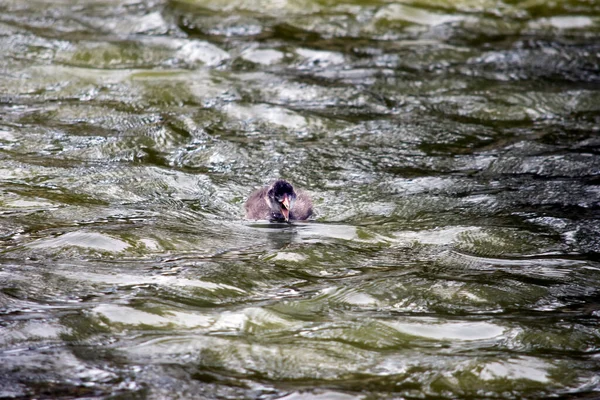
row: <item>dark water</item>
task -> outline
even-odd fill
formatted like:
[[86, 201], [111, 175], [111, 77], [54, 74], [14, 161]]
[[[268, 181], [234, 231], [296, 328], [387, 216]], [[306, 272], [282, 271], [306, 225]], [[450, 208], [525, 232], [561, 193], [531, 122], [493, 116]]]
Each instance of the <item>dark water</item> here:
[[[600, 391], [600, 1], [425, 1], [215, 0], [137, 1], [133, 0], [51, 1], [0, 0], [0, 397], [35, 398], [383, 399], [392, 398], [496, 399], [597, 398]], [[252, 190], [280, 176], [311, 193], [317, 214], [313, 221], [290, 225], [243, 221], [243, 202]]]

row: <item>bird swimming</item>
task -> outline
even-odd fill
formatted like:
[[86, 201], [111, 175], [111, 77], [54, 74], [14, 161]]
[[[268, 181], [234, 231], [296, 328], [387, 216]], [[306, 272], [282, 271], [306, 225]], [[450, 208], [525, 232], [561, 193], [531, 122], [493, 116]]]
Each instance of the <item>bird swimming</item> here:
[[309, 196], [301, 191], [296, 192], [293, 187], [289, 182], [280, 179], [276, 181], [269, 186], [262, 187], [251, 194], [245, 204], [246, 214], [246, 219], [255, 220], [265, 220], [267, 219], [272, 221], [287, 222], [294, 220], [305, 220], [312, 215], [312, 202]]

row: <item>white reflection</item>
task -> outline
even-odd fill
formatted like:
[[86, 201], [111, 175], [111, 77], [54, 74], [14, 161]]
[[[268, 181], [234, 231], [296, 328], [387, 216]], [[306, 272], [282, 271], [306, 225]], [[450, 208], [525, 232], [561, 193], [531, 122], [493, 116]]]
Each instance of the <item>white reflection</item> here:
[[284, 56], [282, 52], [272, 49], [256, 49], [254, 50], [250, 50], [244, 51], [241, 55], [242, 58], [246, 60], [257, 64], [268, 65], [277, 63], [283, 60]]
[[434, 13], [421, 9], [399, 4], [391, 4], [382, 8], [375, 14], [374, 19], [377, 20], [397, 20], [411, 22], [417, 24], [430, 26], [441, 25], [441, 24], [465, 20], [465, 16]]
[[39, 248], [62, 247], [72, 246], [85, 247], [104, 251], [119, 252], [126, 249], [131, 246], [124, 241], [102, 234], [94, 232], [86, 232], [76, 231], [67, 233], [55, 238], [42, 239], [28, 245], [30, 248]]
[[147, 285], [151, 284], [162, 285], [172, 287], [186, 287], [199, 288], [212, 291], [222, 289], [232, 290], [241, 293], [246, 293], [244, 290], [227, 284], [181, 278], [174, 276], [169, 276], [159, 275], [153, 276], [131, 275], [123, 274], [111, 275], [91, 273], [80, 271], [61, 270], [55, 269], [55, 273], [74, 279], [116, 285], [130, 286], [133, 285]]
[[550, 383], [548, 369], [550, 365], [540, 360], [526, 357], [522, 357], [503, 361], [498, 361], [489, 363], [485, 365], [479, 376], [482, 380], [507, 379], [511, 380], [518, 379], [524, 379], [531, 380], [543, 383]]
[[207, 316], [193, 314], [174, 311], [169, 311], [163, 315], [159, 315], [135, 309], [130, 307], [111, 304], [102, 304], [94, 308], [92, 312], [103, 316], [113, 323], [118, 323], [132, 325], [137, 325], [166, 326], [172, 324], [187, 328], [200, 327], [208, 327], [212, 322], [212, 318]]
[[384, 323], [400, 332], [411, 335], [438, 340], [461, 340], [466, 341], [491, 339], [501, 336], [506, 329], [497, 325], [485, 322], [461, 322], [439, 323], [435, 319], [412, 319], [405, 322], [396, 322], [382, 321]]

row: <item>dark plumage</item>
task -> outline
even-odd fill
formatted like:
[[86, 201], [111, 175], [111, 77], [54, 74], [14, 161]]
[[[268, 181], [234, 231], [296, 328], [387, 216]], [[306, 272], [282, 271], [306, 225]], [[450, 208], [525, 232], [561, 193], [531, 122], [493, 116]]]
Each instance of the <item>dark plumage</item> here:
[[296, 192], [290, 183], [284, 180], [277, 180], [271, 185], [257, 190], [251, 194], [245, 204], [246, 212], [246, 219], [257, 220], [287, 221], [292, 220], [305, 220], [312, 215], [312, 201], [308, 195], [300, 191]]

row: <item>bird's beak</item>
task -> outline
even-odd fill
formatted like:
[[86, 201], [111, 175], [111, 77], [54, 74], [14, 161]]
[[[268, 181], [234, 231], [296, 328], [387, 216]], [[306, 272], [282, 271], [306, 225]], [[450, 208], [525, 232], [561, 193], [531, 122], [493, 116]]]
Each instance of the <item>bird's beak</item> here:
[[281, 202], [282, 208], [281, 206], [281, 211], [286, 221], [290, 220], [289, 219], [289, 213], [290, 203], [288, 198], [287, 195], [285, 195], [283, 201]]

